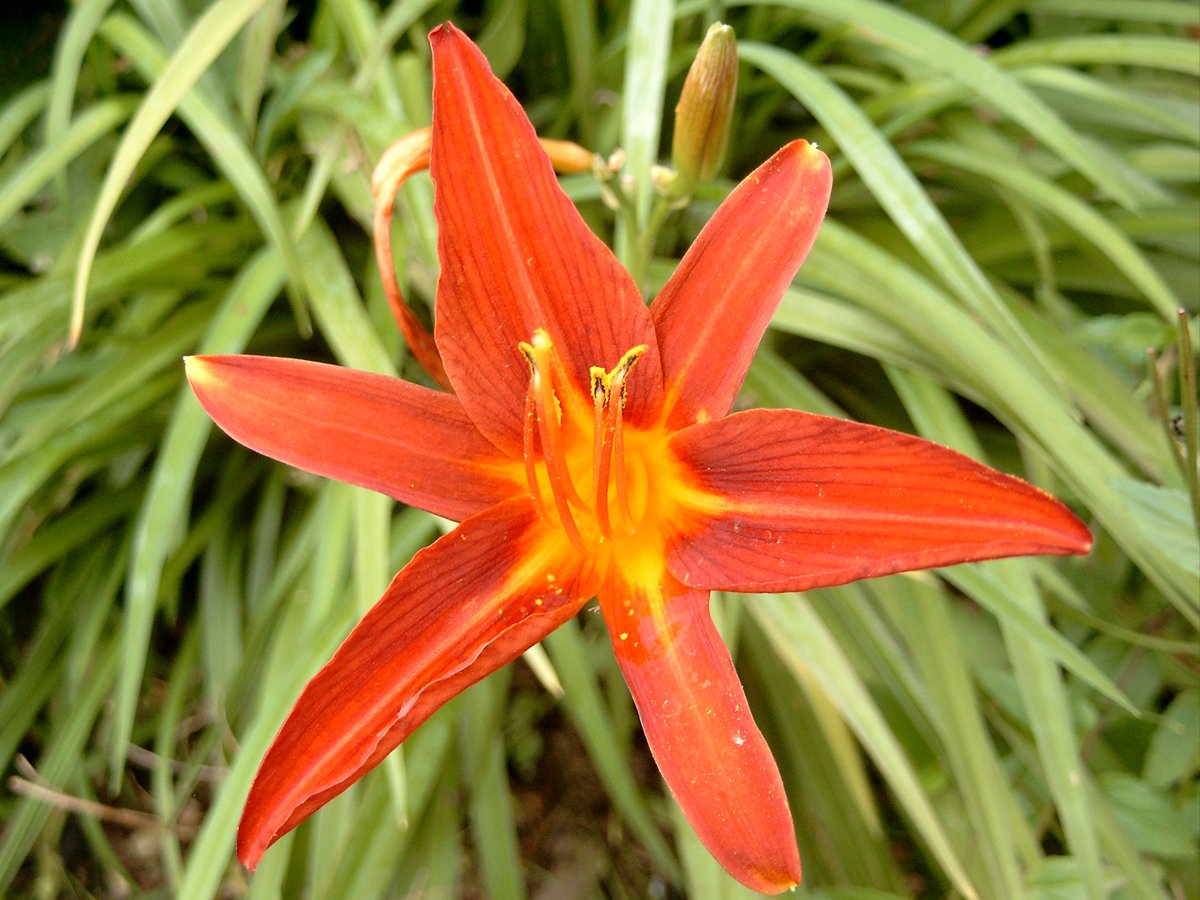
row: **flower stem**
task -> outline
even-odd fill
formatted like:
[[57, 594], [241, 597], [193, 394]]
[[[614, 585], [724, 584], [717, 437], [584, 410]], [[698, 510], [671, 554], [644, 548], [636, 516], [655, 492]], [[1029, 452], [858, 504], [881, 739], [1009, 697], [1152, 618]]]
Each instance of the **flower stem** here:
[[636, 238], [633, 244], [632, 255], [628, 267], [643, 297], [647, 291], [648, 271], [658, 235], [672, 209], [672, 203], [662, 195], [656, 197], [649, 217], [645, 227], [634, 231]]
[[1200, 450], [1200, 423], [1198, 413], [1196, 361], [1191, 338], [1187, 310], [1181, 309], [1177, 313], [1178, 327], [1178, 372], [1184, 436], [1184, 474], [1187, 482], [1195, 525], [1200, 531]]

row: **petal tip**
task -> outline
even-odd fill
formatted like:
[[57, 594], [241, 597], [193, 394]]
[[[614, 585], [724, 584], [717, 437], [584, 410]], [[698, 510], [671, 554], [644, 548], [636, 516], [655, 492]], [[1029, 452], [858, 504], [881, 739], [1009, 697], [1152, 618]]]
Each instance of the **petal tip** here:
[[1086, 555], [1090, 553], [1094, 545], [1094, 537], [1088, 527], [1074, 514], [1070, 514], [1072, 519], [1069, 523], [1070, 531], [1064, 542], [1064, 547], [1068, 555]]
[[1094, 537], [1087, 525], [1063, 502], [1040, 488], [1014, 479], [1020, 486], [1032, 493], [1035, 507], [1029, 510], [1027, 519], [1030, 524], [1042, 526], [1047, 537], [1047, 549], [1041, 552], [1057, 555], [1088, 555], [1094, 546]]
[[784, 159], [790, 157], [795, 157], [798, 163], [805, 168], [816, 171], [831, 169], [831, 162], [828, 156], [817, 143], [801, 138], [789, 142], [779, 149], [773, 156], [777, 159]]
[[832, 185], [832, 164], [827, 154], [815, 143], [802, 139], [798, 139], [783, 147], [783, 153], [795, 156], [798, 164], [807, 184], [814, 186], [820, 183], [825, 193], [830, 193]]
[[793, 839], [787, 858], [777, 860], [774, 866], [767, 868], [756, 866], [749, 866], [726, 862], [730, 874], [743, 885], [763, 894], [776, 895], [795, 890], [801, 882], [801, 865], [797, 845]]
[[780, 868], [765, 870], [758, 868], [743, 868], [725, 862], [731, 875], [743, 885], [762, 894], [775, 895], [795, 890], [801, 882], [801, 867], [798, 852], [793, 841], [793, 856]]
[[441, 41], [447, 39], [457, 39], [461, 40], [465, 37], [464, 33], [459, 29], [450, 21], [445, 21], [434, 28], [429, 32], [428, 39], [433, 46]]
[[254, 873], [266, 849], [261, 840], [239, 827], [237, 838], [237, 856], [239, 861], [249, 873]]
[[[276, 808], [273, 815], [270, 811], [264, 811], [256, 795], [256, 786], [252, 786], [250, 794], [243, 809], [236, 836], [236, 854], [240, 863], [251, 873], [257, 869], [264, 855], [278, 839], [294, 828], [298, 821], [279, 827], [284, 818]], [[255, 778], [255, 785], [259, 783], [261, 772]]]
[[216, 368], [222, 362], [224, 358], [220, 356], [208, 355], [188, 355], [183, 357], [185, 375], [190, 383], [194, 386], [212, 381], [217, 377]]
[[190, 355], [183, 358], [184, 375], [189, 384], [198, 396], [201, 389], [213, 380], [212, 368], [207, 357]]

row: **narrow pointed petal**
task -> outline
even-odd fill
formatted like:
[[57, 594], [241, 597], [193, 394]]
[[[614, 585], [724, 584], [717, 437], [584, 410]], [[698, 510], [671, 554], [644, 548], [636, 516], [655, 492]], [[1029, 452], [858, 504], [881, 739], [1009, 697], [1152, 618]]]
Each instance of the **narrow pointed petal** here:
[[583, 396], [590, 396], [590, 366], [612, 368], [627, 350], [644, 343], [648, 348], [630, 374], [626, 418], [638, 424], [658, 410], [661, 396], [661, 369], [649, 316], [628, 273], [590, 230], [559, 186], [547, 157], [521, 107], [489, 68], [480, 51], [451, 24], [433, 31], [434, 81], [433, 145], [431, 162], [442, 269], [438, 287], [435, 335], [449, 377], [473, 422], [503, 451], [521, 453], [524, 403], [530, 374], [517, 345], [543, 327]]
[[649, 746], [659, 768], [697, 835], [719, 863], [744, 885], [761, 892], [776, 893], [792, 888], [800, 881], [800, 861], [791, 816], [777, 765], [753, 718], [729, 653], [709, 617], [709, 592], [688, 589], [668, 576], [663, 586], [649, 591], [606, 586], [600, 600], [616, 656], [633, 696]]
[[595, 589], [581, 579], [576, 558], [540, 526], [529, 500], [513, 500], [473, 517], [420, 553], [398, 574], [384, 595], [349, 635], [330, 662], [308, 683], [264, 758], [249, 795], [238, 834], [238, 858], [252, 871], [269, 845], [374, 767], [446, 701], [525, 651], [577, 612]]
[[457, 521], [524, 491], [521, 464], [505, 458], [475, 429], [455, 397], [389, 377], [300, 360], [237, 355], [190, 357], [185, 362], [188, 378], [200, 403], [219, 426], [234, 439], [255, 451], [307, 471], [379, 491], [402, 501]]
[[1087, 553], [1093, 539], [1085, 526], [1061, 503], [1035, 487], [987, 467], [952, 450], [915, 437], [867, 425], [790, 410], [754, 410], [680, 431], [673, 440], [674, 449], [712, 499], [705, 524], [678, 542], [670, 553], [671, 572], [692, 587], [746, 591], [805, 590], [885, 574], [1016, 555]]
[[660, 344], [670, 425], [679, 427], [724, 416], [731, 407], [767, 325], [785, 291], [813, 243], [827, 207], [831, 188], [831, 171], [828, 157], [809, 143], [799, 140], [787, 145], [745, 179], [718, 208], [650, 308]]

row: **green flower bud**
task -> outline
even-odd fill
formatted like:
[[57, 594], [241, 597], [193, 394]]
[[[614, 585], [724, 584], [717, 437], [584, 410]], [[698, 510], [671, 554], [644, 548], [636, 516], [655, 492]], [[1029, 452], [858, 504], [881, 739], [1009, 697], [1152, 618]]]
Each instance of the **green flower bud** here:
[[688, 72], [679, 101], [675, 109], [675, 127], [672, 149], [672, 160], [685, 185], [707, 182], [716, 174], [723, 159], [728, 139], [738, 79], [738, 63], [735, 33], [730, 26], [715, 22], [709, 29]]

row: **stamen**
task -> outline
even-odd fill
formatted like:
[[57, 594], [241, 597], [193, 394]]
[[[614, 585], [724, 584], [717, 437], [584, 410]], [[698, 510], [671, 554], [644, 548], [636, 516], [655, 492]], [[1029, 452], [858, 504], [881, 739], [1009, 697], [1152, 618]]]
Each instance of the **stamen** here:
[[[530, 342], [518, 344], [532, 372], [526, 400], [523, 439], [524, 466], [530, 494], [540, 516], [548, 524], [554, 525], [539, 477], [541, 462], [544, 466], [558, 521], [573, 546], [583, 554], [594, 553], [603, 540], [631, 535], [636, 529], [624, 459], [623, 410], [627, 397], [627, 378], [633, 366], [647, 347], [642, 344], [627, 351], [610, 371], [595, 366], [590, 369], [590, 387], [593, 403], [592, 473], [590, 497], [585, 501], [572, 479], [571, 462], [567, 454], [567, 441], [574, 452], [582, 435], [577, 431], [579, 424], [573, 417], [564, 430], [563, 411], [554, 382], [564, 383], [569, 377], [558, 363], [550, 337], [544, 329], [536, 329]], [[570, 417], [578, 416], [575, 393], [568, 398]], [[575, 516], [583, 514], [588, 528], [586, 539]], [[613, 489], [615, 509], [610, 506], [609, 489]]]
[[626, 378], [633, 365], [646, 349], [646, 345], [639, 345], [626, 352], [610, 372], [592, 368], [592, 389], [596, 410], [596, 419], [593, 458], [597, 524], [605, 538], [613, 536], [608, 500], [610, 474], [615, 464], [616, 490], [618, 509], [628, 529], [625, 533], [632, 533], [634, 522], [629, 501], [624, 458], [623, 435], [623, 409], [626, 399]]
[[647, 349], [646, 345], [639, 345], [626, 352], [618, 363], [612, 383], [612, 389], [617, 395], [615, 406], [614, 437], [614, 447], [613, 452], [617, 460], [617, 494], [618, 504], [625, 521], [629, 524], [631, 533], [634, 528], [634, 518], [632, 514], [626, 480], [626, 467], [624, 461], [623, 428], [623, 409], [626, 402], [626, 377], [643, 352]]
[[[548, 513], [537, 477], [536, 462], [533, 452], [533, 439], [537, 416], [535, 394], [535, 379], [531, 376], [530, 387], [527, 393], [523, 431], [523, 453], [526, 477], [532, 499], [540, 519], [546, 524], [552, 524]], [[534, 363], [530, 360], [531, 368]]]
[[611, 464], [611, 455], [608, 451], [608, 408], [610, 397], [608, 373], [598, 367], [592, 367], [591, 372], [592, 392], [594, 403], [593, 472], [593, 494], [595, 498], [595, 511], [598, 527], [602, 536], [609, 539], [612, 535], [612, 529], [607, 502]]
[[626, 397], [623, 384], [619, 396], [615, 404], [613, 454], [617, 461], [617, 470], [616, 489], [618, 505], [624, 521], [630, 525], [630, 534], [634, 529], [634, 520], [631, 510], [627, 486], [623, 441], [623, 409]]
[[534, 397], [535, 413], [551, 491], [562, 526], [573, 546], [583, 554], [587, 549], [570, 510], [570, 501], [564, 490], [577, 494], [571, 481], [559, 441], [559, 411], [551, 380], [549, 351], [551, 344], [545, 331], [539, 328], [534, 334], [532, 343], [520, 342], [519, 347], [531, 367], [531, 393]]

